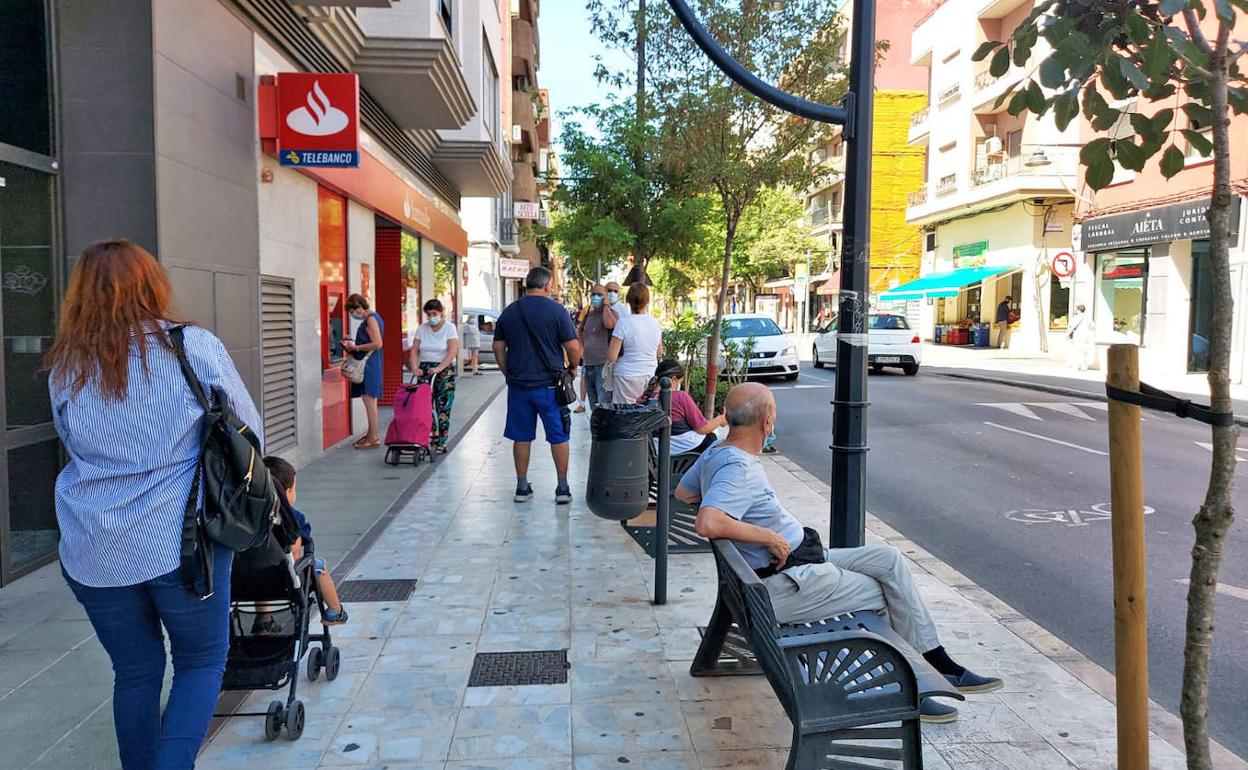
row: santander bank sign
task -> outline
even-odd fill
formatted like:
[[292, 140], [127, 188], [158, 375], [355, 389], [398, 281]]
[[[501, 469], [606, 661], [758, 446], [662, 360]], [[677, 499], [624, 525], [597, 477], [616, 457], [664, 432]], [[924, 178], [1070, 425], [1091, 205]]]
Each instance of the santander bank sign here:
[[301, 73], [278, 73], [277, 78], [278, 134], [277, 139], [277, 155], [282, 166], [359, 167], [359, 91], [358, 76], [353, 74]]

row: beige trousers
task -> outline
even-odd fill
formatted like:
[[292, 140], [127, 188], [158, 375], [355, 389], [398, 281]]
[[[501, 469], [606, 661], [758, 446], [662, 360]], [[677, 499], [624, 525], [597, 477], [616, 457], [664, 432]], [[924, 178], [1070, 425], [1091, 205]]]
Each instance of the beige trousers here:
[[826, 549], [826, 563], [797, 566], [764, 580], [778, 623], [812, 622], [842, 613], [866, 610], [887, 610], [890, 623], [900, 636], [919, 652], [927, 652], [940, 645], [936, 627], [915, 585], [906, 560], [897, 549], [886, 545], [871, 545], [858, 548]]

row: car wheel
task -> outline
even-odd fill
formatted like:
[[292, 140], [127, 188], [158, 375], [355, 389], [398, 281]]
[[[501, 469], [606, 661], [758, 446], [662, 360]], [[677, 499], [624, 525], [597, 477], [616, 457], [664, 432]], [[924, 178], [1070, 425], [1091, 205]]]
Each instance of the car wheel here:
[[813, 367], [822, 369], [824, 366], [823, 362], [820, 360], [817, 346], [812, 346]]
[[906, 376], [914, 376], [918, 374], [919, 368], [919, 364], [908, 364], [903, 367], [903, 371]]

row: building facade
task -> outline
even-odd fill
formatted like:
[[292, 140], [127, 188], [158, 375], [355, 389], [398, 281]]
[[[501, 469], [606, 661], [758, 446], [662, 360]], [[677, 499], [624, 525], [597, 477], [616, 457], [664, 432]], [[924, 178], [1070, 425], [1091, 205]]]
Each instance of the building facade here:
[[[405, 341], [420, 320], [420, 303], [438, 296], [452, 312], [462, 304], [463, 270], [469, 247], [461, 205], [466, 196], [504, 198], [512, 183], [512, 151], [503, 104], [512, 9], [487, 0], [471, 3], [431, 0], [306, 5], [270, 0], [31, 0], [7, 9], [0, 30], [0, 93], [10, 107], [0, 118], [0, 318], [5, 341], [0, 368], [5, 384], [0, 465], [0, 584], [54, 559], [57, 540], [52, 488], [63, 459], [52, 425], [41, 358], [56, 333], [58, 304], [74, 256], [89, 242], [104, 237], [129, 237], [155, 254], [172, 278], [178, 312], [222, 337], [263, 414], [269, 448], [301, 466], [360, 431], [364, 419], [338, 371], [344, 336], [355, 333], [344, 307], [348, 294], [363, 293], [385, 320], [387, 390], [399, 385]], [[274, 122], [272, 76], [286, 72], [355, 73], [360, 83], [360, 160], [358, 168], [293, 168], [281, 165], [269, 130]]]
[[[987, 3], [970, 0], [947, 0], [918, 22], [912, 37], [911, 62], [927, 70], [928, 106], [912, 115], [908, 132], [909, 143], [925, 150], [925, 181], [908, 195], [906, 221], [922, 228], [922, 284], [895, 286], [881, 296], [884, 300], [907, 301], [929, 339], [937, 326], [991, 325], [1007, 296], [1014, 323], [1006, 341], [1011, 349], [1026, 351], [1050, 350], [1064, 344], [1070, 297], [1069, 283], [1054, 279], [1049, 265], [1056, 254], [1070, 250], [1077, 172], [1079, 130], [1077, 124], [1059, 131], [1051, 117], [1012, 116], [996, 100], [1027, 75], [1027, 69], [1014, 66], [1000, 78], [990, 75], [987, 62], [972, 62], [973, 51], [985, 40], [1004, 40], [1032, 10], [1031, 0], [999, 0]], [[1037, 45], [1034, 56], [1046, 56], [1043, 39]]]

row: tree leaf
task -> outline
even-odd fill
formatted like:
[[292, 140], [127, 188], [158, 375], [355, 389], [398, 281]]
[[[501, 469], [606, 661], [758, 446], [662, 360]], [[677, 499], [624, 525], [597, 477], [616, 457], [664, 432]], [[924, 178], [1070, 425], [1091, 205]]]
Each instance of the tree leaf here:
[[1194, 101], [1184, 104], [1182, 108], [1190, 120], [1198, 124], [1203, 128], [1209, 128], [1213, 123], [1213, 119], [1212, 110], [1207, 106]]
[[1115, 155], [1120, 165], [1132, 171], [1142, 171], [1147, 158], [1140, 148], [1128, 139], [1121, 139], [1114, 142]]
[[1208, 54], [1197, 45], [1183, 29], [1172, 25], [1166, 25], [1163, 30], [1167, 39], [1178, 53], [1186, 60], [1197, 66], [1204, 67], [1208, 62]]
[[1010, 67], [1010, 53], [1008, 47], [1002, 47], [994, 54], [990, 63], [989, 72], [994, 77], [1000, 77], [1006, 74]]
[[1248, 113], [1248, 90], [1234, 87], [1228, 87], [1228, 102], [1235, 113], [1240, 114]]
[[1230, 0], [1214, 0], [1215, 9], [1217, 14], [1220, 19], [1233, 23], [1235, 18], [1235, 13]]
[[1151, 120], [1153, 132], [1157, 134], [1162, 134], [1168, 130], [1174, 117], [1174, 109], [1167, 108], [1159, 111], [1153, 116]]
[[1090, 120], [1095, 116], [1109, 109], [1108, 103], [1097, 89], [1095, 83], [1089, 83], [1084, 87], [1083, 96], [1083, 115]]
[[1160, 169], [1163, 175], [1166, 179], [1170, 179], [1182, 171], [1185, 166], [1185, 154], [1176, 146], [1172, 144], [1165, 149], [1160, 162]]
[[1110, 94], [1116, 99], [1122, 99], [1128, 97], [1130, 90], [1130, 84], [1124, 75], [1118, 63], [1122, 58], [1114, 54], [1110, 54], [1107, 60], [1101, 68], [1101, 83]]
[[1027, 110], [1027, 90], [1018, 90], [1013, 95], [1010, 100], [1007, 111], [1011, 116], [1016, 116]]
[[1204, 135], [1198, 131], [1190, 129], [1185, 129], [1181, 132], [1197, 153], [1203, 157], [1209, 157], [1213, 151], [1213, 143]]
[[1071, 91], [1057, 98], [1054, 104], [1054, 110], [1056, 126], [1059, 131], [1065, 131], [1070, 124], [1079, 115], [1079, 108], [1076, 91]]
[[1145, 74], [1134, 62], [1125, 57], [1117, 57], [1118, 61], [1118, 67], [1125, 79], [1133, 86], [1138, 89], [1143, 90], [1148, 88], [1150, 84], [1149, 78]]
[[1155, 82], [1166, 77], [1174, 61], [1175, 55], [1164, 35], [1158, 33], [1144, 52], [1145, 68], [1145, 74], [1149, 80]]
[[1038, 82], [1033, 80], [1028, 83], [1026, 94], [1026, 102], [1028, 110], [1037, 115], [1043, 115], [1046, 111], [1047, 101], [1043, 90]]
[[980, 45], [976, 50], [972, 56], [972, 61], [978, 62], [988, 57], [988, 55], [1002, 46], [1000, 42], [993, 40], [988, 40]]
[[1115, 165], [1108, 151], [1108, 144], [1102, 150], [1090, 158], [1090, 162], [1085, 163], [1086, 172], [1084, 181], [1094, 190], [1099, 190], [1108, 186], [1112, 181], [1115, 174]]
[[1107, 158], [1111, 144], [1111, 140], [1106, 137], [1100, 137], [1089, 142], [1082, 147], [1079, 154], [1080, 162], [1086, 166], [1090, 166], [1098, 156], [1103, 155]]
[[1066, 66], [1055, 53], [1042, 62], [1039, 71], [1041, 85], [1047, 88], [1057, 88], [1063, 85], [1067, 81], [1066, 70]]
[[1090, 122], [1092, 127], [1097, 131], [1107, 131], [1117, 122], [1121, 114], [1121, 110], [1106, 106], [1104, 110], [1093, 117]]
[[1151, 29], [1147, 21], [1136, 11], [1132, 11], [1126, 15], [1125, 24], [1128, 34], [1132, 42], [1138, 46], [1142, 46], [1151, 38]]
[[1165, 17], [1171, 17], [1177, 15], [1187, 8], [1189, 4], [1188, 0], [1161, 0], [1158, 9], [1159, 13]]

